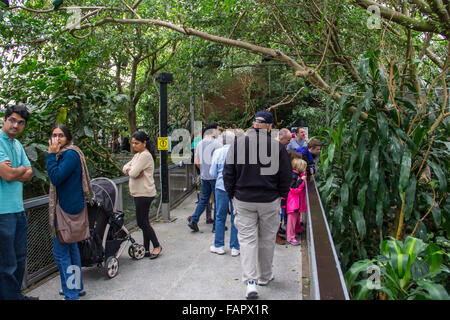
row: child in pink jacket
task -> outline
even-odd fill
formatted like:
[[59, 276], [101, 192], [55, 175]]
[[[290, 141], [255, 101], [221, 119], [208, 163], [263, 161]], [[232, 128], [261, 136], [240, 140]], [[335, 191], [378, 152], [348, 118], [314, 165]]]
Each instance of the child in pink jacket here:
[[307, 164], [304, 160], [296, 158], [292, 160], [293, 173], [290, 191], [287, 198], [286, 210], [288, 217], [287, 223], [286, 238], [287, 242], [293, 245], [298, 245], [301, 243], [296, 240], [295, 235], [302, 231], [300, 220], [301, 213], [305, 213], [307, 211], [306, 202], [306, 192], [305, 185]]

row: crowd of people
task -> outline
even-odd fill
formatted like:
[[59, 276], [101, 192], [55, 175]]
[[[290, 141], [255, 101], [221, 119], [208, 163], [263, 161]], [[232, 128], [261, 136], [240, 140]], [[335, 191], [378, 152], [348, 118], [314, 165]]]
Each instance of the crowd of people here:
[[[211, 253], [222, 255], [226, 253], [225, 246], [226, 221], [229, 214], [231, 222], [229, 246], [232, 258], [240, 256], [243, 282], [246, 286], [245, 298], [254, 299], [258, 297], [257, 285], [268, 285], [274, 278], [272, 263], [276, 243], [283, 244], [299, 245], [298, 237], [302, 230], [301, 216], [307, 211], [305, 186], [306, 176], [315, 173], [314, 161], [321, 151], [321, 140], [313, 139], [307, 141], [304, 128], [281, 129], [276, 140], [270, 134], [274, 121], [273, 116], [269, 111], [263, 110], [256, 113], [252, 127], [245, 132], [241, 129], [220, 131], [217, 123], [210, 123], [203, 131], [203, 135], [192, 140], [193, 158], [201, 179], [201, 193], [194, 213], [188, 219], [188, 226], [194, 233], [199, 231], [198, 223], [203, 212], [214, 209], [214, 218], [207, 216], [207, 222], [213, 222], [214, 241], [210, 248]], [[81, 277], [76, 287], [67, 285], [75, 266], [81, 270], [81, 259], [77, 243], [90, 237], [87, 205], [92, 199], [92, 188], [84, 154], [74, 143], [70, 129], [63, 125], [57, 125], [51, 130], [46, 163], [50, 182], [49, 197], [49, 223], [53, 244], [53, 255], [60, 274], [61, 288], [60, 294], [67, 300], [76, 300], [86, 294]], [[27, 219], [23, 204], [23, 183], [32, 179], [32, 168], [24, 150], [17, 138], [23, 131], [29, 119], [29, 112], [21, 105], [7, 106], [0, 138], [0, 300], [34, 300], [39, 298], [22, 295], [21, 288], [24, 275], [27, 247]], [[149, 208], [156, 195], [154, 176], [155, 149], [147, 135], [139, 130], [132, 135], [131, 146], [135, 152], [133, 158], [123, 166], [123, 173], [129, 176], [129, 191], [135, 202], [137, 226], [142, 230], [146, 257], [156, 259], [162, 252], [162, 247], [149, 221]]]
[[256, 113], [252, 128], [245, 132], [241, 129], [225, 130], [220, 133], [217, 123], [212, 123], [207, 126], [202, 139], [195, 147], [194, 162], [200, 172], [201, 182], [201, 195], [193, 215], [188, 218], [188, 226], [194, 233], [199, 231], [198, 223], [201, 215], [205, 210], [212, 194], [214, 194], [214, 217], [215, 233], [214, 242], [210, 248], [210, 252], [221, 255], [225, 254], [225, 223], [227, 216], [231, 215], [230, 245], [231, 256], [236, 257], [240, 255], [243, 281], [246, 285], [246, 299], [254, 299], [258, 297], [257, 285], [264, 286], [269, 284], [274, 278], [272, 267], [275, 245], [288, 243], [295, 246], [300, 244], [298, 238], [303, 229], [302, 216], [307, 212], [305, 183], [307, 175], [315, 174], [315, 158], [321, 153], [321, 142], [317, 138], [307, 141], [305, 128], [300, 127], [291, 129], [283, 128], [279, 130], [277, 139], [273, 139], [270, 134], [274, 121], [273, 115], [269, 111], [263, 110]]

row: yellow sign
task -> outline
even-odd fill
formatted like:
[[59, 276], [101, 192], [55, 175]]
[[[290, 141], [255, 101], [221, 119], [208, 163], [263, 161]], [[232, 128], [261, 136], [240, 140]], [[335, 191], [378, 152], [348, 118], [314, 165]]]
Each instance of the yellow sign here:
[[169, 138], [167, 137], [158, 137], [157, 141], [158, 145], [158, 150], [168, 150], [169, 148]]

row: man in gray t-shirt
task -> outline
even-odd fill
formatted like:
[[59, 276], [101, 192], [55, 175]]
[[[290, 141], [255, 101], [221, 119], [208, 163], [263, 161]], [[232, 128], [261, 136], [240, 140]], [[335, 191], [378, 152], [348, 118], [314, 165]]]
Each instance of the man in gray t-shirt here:
[[[195, 213], [192, 215], [188, 225], [194, 232], [199, 232], [198, 225], [197, 226], [200, 217], [203, 213], [208, 205], [211, 193], [214, 193], [216, 180], [209, 173], [212, 161], [212, 156], [215, 150], [222, 147], [221, 143], [216, 140], [215, 138], [217, 134], [217, 122], [206, 126], [204, 137], [202, 141], [198, 143], [195, 150], [194, 161], [195, 165], [200, 169], [201, 179], [201, 196], [196, 208]], [[215, 216], [215, 212], [216, 208], [214, 208], [214, 218]]]

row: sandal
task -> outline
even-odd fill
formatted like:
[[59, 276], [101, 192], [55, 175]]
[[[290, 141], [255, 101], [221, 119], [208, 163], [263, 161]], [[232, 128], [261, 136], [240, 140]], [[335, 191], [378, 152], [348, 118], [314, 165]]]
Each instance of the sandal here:
[[155, 254], [151, 253], [150, 255], [150, 259], [154, 259], [159, 258], [157, 257], [161, 254], [162, 250], [162, 248], [160, 245], [160, 248], [159, 253]]

